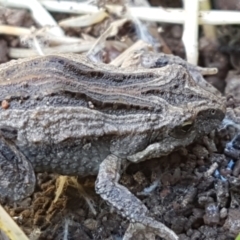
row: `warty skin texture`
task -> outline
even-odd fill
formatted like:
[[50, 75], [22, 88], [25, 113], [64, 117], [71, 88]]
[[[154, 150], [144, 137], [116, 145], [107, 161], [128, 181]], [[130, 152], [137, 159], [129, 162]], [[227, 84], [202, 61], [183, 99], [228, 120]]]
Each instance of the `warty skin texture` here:
[[[77, 55], [52, 55], [15, 61], [1, 65], [0, 74], [0, 101], [5, 100], [9, 102], [9, 108], [0, 110], [0, 199], [19, 200], [33, 193], [35, 183], [34, 170], [38, 172], [44, 171], [53, 172], [65, 175], [75, 175], [80, 176], [97, 175], [100, 169], [96, 186], [96, 191], [107, 201], [115, 205], [123, 200], [111, 198], [111, 193], [105, 193], [109, 187], [111, 191], [119, 190], [114, 183], [117, 178], [111, 178], [108, 174], [110, 165], [114, 166], [112, 170], [118, 172], [119, 166], [127, 160], [135, 163], [149, 159], [166, 155], [177, 149], [188, 145], [198, 138], [210, 132], [220, 124], [225, 114], [225, 103], [220, 93], [212, 92], [196, 83], [184, 66], [173, 64], [158, 68], [132, 68], [120, 69], [104, 64], [90, 62], [86, 57]], [[136, 214], [130, 214], [136, 220], [154, 229], [153, 218], [147, 220]], [[122, 189], [120, 196], [131, 195], [126, 189]], [[130, 205], [123, 209], [125, 213], [134, 208]], [[173, 234], [169, 239], [177, 239], [174, 234], [167, 231], [169, 235]], [[113, 185], [108, 186], [110, 180]]]

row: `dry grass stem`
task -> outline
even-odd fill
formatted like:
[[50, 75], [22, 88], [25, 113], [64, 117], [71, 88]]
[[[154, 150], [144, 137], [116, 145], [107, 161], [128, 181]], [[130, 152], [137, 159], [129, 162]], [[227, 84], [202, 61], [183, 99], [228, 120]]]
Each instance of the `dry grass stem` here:
[[42, 50], [41, 44], [39, 42], [35, 36], [33, 39], [33, 45], [36, 50], [37, 51], [39, 55], [44, 56], [45, 55]]
[[82, 16], [69, 18], [61, 21], [60, 20], [59, 25], [62, 27], [85, 27], [102, 22], [103, 20], [109, 16], [106, 12], [105, 10], [100, 10], [98, 12]]
[[50, 44], [55, 45], [70, 44], [77, 43], [81, 44], [80, 43], [86, 42], [79, 38], [75, 37], [63, 36], [61, 37], [55, 36], [51, 34], [46, 34], [45, 36], [45, 40], [47, 40]]
[[0, 25], [0, 34], [5, 35], [19, 36], [23, 36], [25, 37], [35, 35], [36, 37], [40, 37], [47, 41], [51, 44], [63, 44], [80, 43], [83, 41], [82, 40], [76, 37], [62, 36], [56, 36], [52, 34], [49, 31], [50, 28], [46, 28], [46, 27], [39, 29], [33, 31], [32, 29], [28, 28], [20, 27], [5, 25]]
[[[53, 47], [47, 47], [42, 49], [43, 52], [46, 56], [46, 54], [63, 53], [79, 53], [88, 51], [92, 46], [94, 44], [91, 42], [85, 42], [87, 43], [74, 44], [64, 45]], [[23, 58], [28, 57], [37, 56], [39, 55], [37, 51], [35, 50], [28, 49], [14, 48], [9, 48], [9, 57], [12, 58]]]
[[76, 2], [64, 1], [51, 1], [39, 0], [39, 1], [44, 7], [50, 11], [55, 12], [69, 13], [78, 14], [89, 14], [98, 12], [100, 10], [95, 6], [91, 5], [87, 3], [83, 3], [75, 1]]
[[[133, 17], [140, 18], [138, 19], [143, 20], [157, 22], [163, 22], [172, 23], [183, 24], [185, 20], [185, 14], [184, 9], [176, 9], [156, 7], [129, 7], [129, 11], [130, 10]], [[42, 4], [47, 9], [54, 12], [75, 13], [82, 14], [90, 13], [94, 13], [99, 11], [97, 7], [84, 3], [73, 2], [65, 1], [59, 1], [61, 2], [46, 0], [39, 0]], [[240, 24], [240, 16], [239, 12], [235, 11], [216, 11], [212, 10], [210, 11], [199, 11], [198, 18], [199, 16], [199, 24], [223, 25], [228, 24]], [[113, 12], [117, 13], [117, 15], [122, 15], [122, 6], [113, 6], [107, 5], [106, 8]]]
[[[150, 21], [155, 22], [162, 22], [171, 23], [184, 24], [185, 20], [185, 16], [186, 14], [184, 10], [185, 9], [175, 9], [155, 7], [148, 7], [150, 8], [142, 7], [128, 7], [131, 12], [132, 16], [133, 16], [142, 20]], [[197, 15], [199, 24], [224, 25], [229, 24], [240, 24], [240, 15], [238, 11], [226, 11], [212, 10], [210, 11], [200, 11]], [[198, 1], [191, 1], [195, 3]]]
[[130, 7], [128, 6], [127, 5], [127, 10], [129, 10], [126, 14], [125, 9], [126, 7], [125, 6], [115, 5], [106, 5], [105, 7], [109, 13], [113, 14], [119, 17], [123, 17], [125, 14], [129, 15], [130, 13], [130, 9], [129, 11]]
[[27, 28], [22, 27], [18, 27], [6, 25], [0, 25], [0, 34], [7, 35], [19, 36], [29, 34], [31, 33], [31, 30]]
[[83, 41], [80, 38], [67, 36], [57, 36], [51, 33], [52, 28], [50, 27], [42, 27], [44, 28], [36, 29], [32, 30], [31, 36], [28, 37], [32, 37], [32, 35], [34, 35], [43, 39], [51, 44], [65, 44], [76, 43], [80, 43]]
[[28, 43], [28, 41], [30, 41], [34, 38], [39, 39], [43, 42], [44, 41], [48, 43], [50, 45], [72, 44], [75, 43], [81, 43], [84, 41], [81, 39], [76, 37], [62, 36], [56, 36], [51, 33], [51, 28], [47, 27], [39, 28], [41, 29], [36, 29], [33, 27], [30, 29], [28, 34], [21, 35], [21, 41]]
[[55, 199], [54, 197], [53, 203], [56, 203], [57, 202], [59, 198], [62, 194], [64, 190], [65, 186], [68, 182], [68, 177], [66, 176], [59, 176], [56, 181], [56, 186], [57, 184], [55, 195]]
[[8, 214], [0, 204], [0, 229], [10, 238], [8, 239], [15, 240], [29, 240], [27, 236], [25, 234], [19, 227], [15, 222]]

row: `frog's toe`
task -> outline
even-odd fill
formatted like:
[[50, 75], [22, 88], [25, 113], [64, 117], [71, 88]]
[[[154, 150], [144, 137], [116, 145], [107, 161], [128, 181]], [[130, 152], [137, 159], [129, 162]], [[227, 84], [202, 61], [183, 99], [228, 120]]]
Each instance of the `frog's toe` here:
[[9, 201], [11, 202], [20, 200], [32, 194], [34, 190], [36, 180], [35, 175], [33, 169], [31, 165], [22, 153], [17, 150], [15, 146], [1, 139], [0, 144], [0, 201]]

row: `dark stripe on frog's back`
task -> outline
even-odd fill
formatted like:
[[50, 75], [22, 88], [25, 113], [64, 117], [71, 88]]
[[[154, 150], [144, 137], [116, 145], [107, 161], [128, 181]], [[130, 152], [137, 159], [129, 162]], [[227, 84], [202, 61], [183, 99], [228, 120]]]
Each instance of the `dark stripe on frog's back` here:
[[[100, 64], [95, 65], [88, 61], [84, 57], [80, 57], [77, 62], [61, 56], [53, 56], [40, 57], [28, 61], [26, 60], [7, 69], [0, 71], [0, 75], [5, 79], [10, 79], [10, 81], [2, 81], [0, 91], [1, 100], [10, 97], [12, 99], [17, 98], [15, 102], [11, 100], [11, 107], [18, 109], [26, 109], [38, 106], [78, 106], [89, 107], [89, 102], [91, 102], [97, 110], [117, 115], [128, 113], [147, 112], [156, 110], [161, 113], [162, 106], [152, 102], [148, 97], [158, 97], [173, 105], [179, 105], [196, 99], [191, 97], [195, 95], [190, 90], [187, 93], [184, 88], [184, 81], [173, 78], [173, 82], [181, 82], [181, 89], [172, 89], [172, 81], [163, 86], [164, 78], [167, 73], [163, 71], [163, 76], [158, 76], [149, 71], [144, 70], [135, 72], [133, 71], [114, 68], [108, 65]], [[159, 79], [159, 86], [155, 85], [151, 88], [151, 82], [157, 79]], [[199, 94], [197, 101], [201, 100]], [[17, 100], [21, 99], [21, 105]], [[46, 95], [57, 95], [51, 97]]]
[[[57, 96], [53, 96], [49, 97], [49, 96], [45, 97], [40, 101], [34, 101], [31, 99], [27, 99], [21, 102], [18, 100], [12, 100], [9, 109], [29, 110], [34, 108], [44, 106], [42, 107], [51, 106], [62, 108], [70, 106], [76, 107], [83, 106], [87, 108], [89, 108], [88, 104], [86, 101], [76, 98], [68, 98], [64, 96], [60, 95], [55, 95]], [[112, 109], [114, 108], [110, 105], [106, 106], [105, 105], [101, 110], [101, 112], [108, 114], [118, 115], [118, 116], [122, 115], [131, 114], [149, 114], [149, 110], [145, 109], [134, 108], [132, 107], [128, 109], [125, 108], [127, 107], [119, 107], [116, 109]], [[7, 111], [5, 110], [0, 108], [0, 112], [3, 111]], [[92, 109], [96, 111], [96, 108]]]
[[[30, 104], [37, 99], [41, 100], [45, 95], [64, 95], [65, 101], [69, 97], [73, 99], [66, 101], [74, 105], [87, 107], [89, 101], [93, 102], [93, 105], [98, 105], [100, 111], [103, 107], [106, 111], [104, 104], [111, 105], [111, 109], [113, 104], [117, 107], [120, 105], [121, 110], [132, 105], [137, 108], [147, 108], [151, 107], [151, 101], [141, 98], [141, 94], [138, 90], [136, 84], [140, 82], [146, 82], [153, 78], [154, 74], [148, 73], [148, 75], [152, 75], [149, 80], [147, 75], [137, 72], [134, 76], [133, 72], [122, 74], [122, 70], [120, 73], [107, 71], [106, 68], [108, 69], [107, 65], [100, 67], [96, 71], [90, 63], [84, 64], [66, 59], [66, 58], [55, 56], [48, 56], [44, 58], [37, 58], [33, 60], [23, 62], [10, 67], [11, 68], [4, 68], [4, 65], [0, 73], [1, 77], [0, 100], [9, 99], [21, 99], [21, 105], [23, 105], [26, 100], [32, 98], [32, 101], [26, 101], [26, 108], [39, 103]], [[112, 94], [112, 91], [119, 85], [124, 85], [128, 88], [128, 83], [132, 84], [131, 93], [127, 93], [128, 89], [124, 89], [119, 92]], [[12, 103], [13, 107], [22, 107], [16, 103]], [[73, 93], [73, 97], [64, 93]], [[75, 93], [77, 93], [77, 103]], [[134, 95], [139, 96], [135, 99]]]

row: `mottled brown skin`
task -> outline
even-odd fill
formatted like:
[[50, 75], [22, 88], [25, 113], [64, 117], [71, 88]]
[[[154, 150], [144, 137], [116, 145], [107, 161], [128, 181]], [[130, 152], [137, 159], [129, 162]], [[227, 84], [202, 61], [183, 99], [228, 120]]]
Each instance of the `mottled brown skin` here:
[[[198, 72], [192, 65], [175, 64], [173, 56], [154, 54], [159, 63], [163, 57], [170, 60], [164, 67], [151, 65], [143, 67], [121, 69], [98, 63], [93, 63], [83, 56], [77, 55], [52, 55], [15, 61], [0, 66], [0, 100], [9, 102], [8, 108], [0, 108], [0, 199], [19, 200], [31, 194], [34, 190], [35, 182], [34, 171], [45, 171], [68, 175], [98, 175], [96, 186], [96, 191], [104, 199], [119, 210], [121, 214], [132, 221], [140, 223], [155, 234], [167, 239], [177, 239], [176, 235], [169, 229], [149, 216], [147, 208], [124, 187], [117, 183], [119, 178], [121, 165], [127, 161], [138, 162], [168, 154], [176, 149], [190, 144], [197, 138], [209, 133], [221, 123], [225, 113], [225, 105], [224, 100], [218, 92], [212, 92], [209, 84], [204, 81], [204, 88], [190, 71]], [[125, 240], [131, 235], [128, 230]]]

